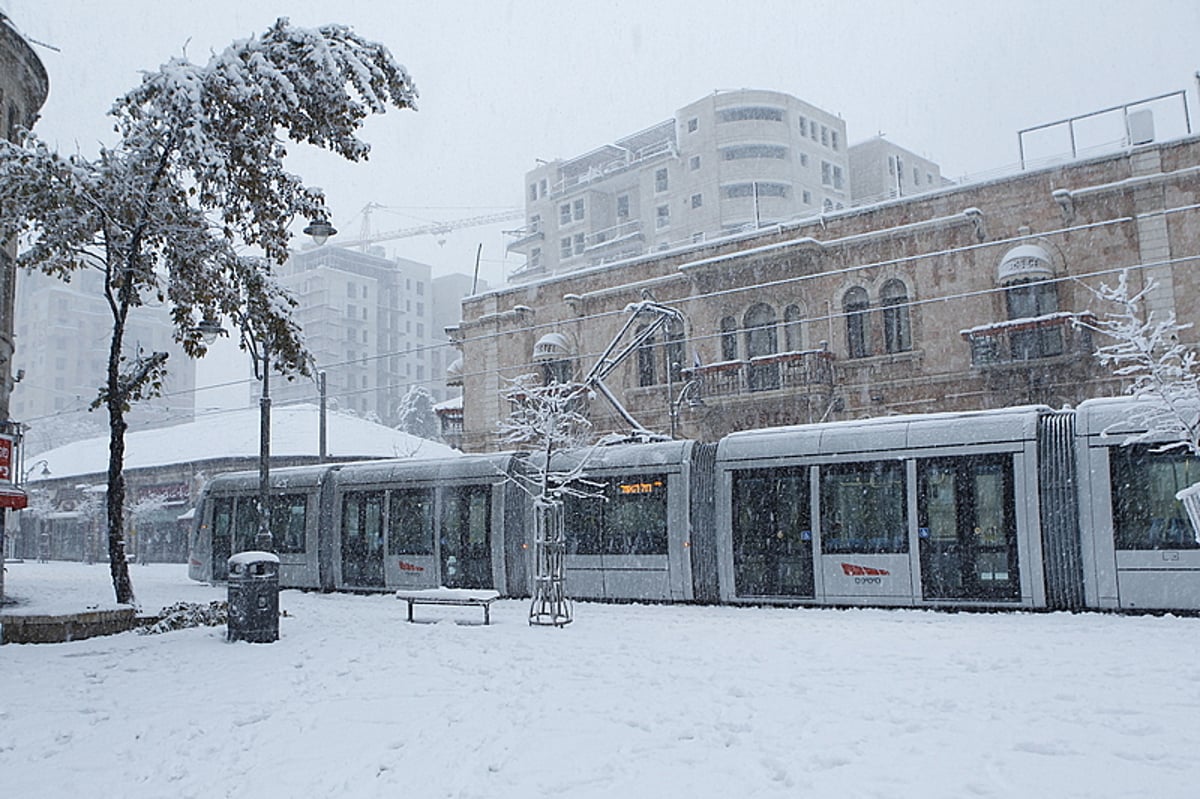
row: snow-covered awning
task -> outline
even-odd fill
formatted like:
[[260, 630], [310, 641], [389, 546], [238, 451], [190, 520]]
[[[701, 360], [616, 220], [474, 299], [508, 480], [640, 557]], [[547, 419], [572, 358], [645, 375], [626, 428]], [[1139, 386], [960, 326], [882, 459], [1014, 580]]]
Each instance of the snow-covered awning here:
[[1034, 279], [1054, 276], [1053, 263], [1049, 254], [1044, 248], [1033, 244], [1023, 244], [1009, 250], [1001, 260], [998, 269], [998, 282], [1003, 283], [1026, 279]]
[[0, 488], [0, 508], [18, 510], [27, 507], [28, 502], [28, 498], [25, 492], [21, 489], [15, 486], [9, 485], [2, 485]]
[[182, 513], [176, 516], [176, 521], [188, 521], [194, 519], [195, 515], [195, 506]]
[[533, 349], [532, 358], [534, 362], [556, 361], [571, 358], [571, 348], [568, 340], [564, 334], [554, 332], [546, 334], [538, 340]]

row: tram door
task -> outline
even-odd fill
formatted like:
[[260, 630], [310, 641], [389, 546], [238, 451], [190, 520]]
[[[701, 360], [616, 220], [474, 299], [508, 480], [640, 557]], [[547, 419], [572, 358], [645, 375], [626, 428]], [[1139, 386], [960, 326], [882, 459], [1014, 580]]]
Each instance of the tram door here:
[[449, 488], [444, 493], [439, 548], [442, 584], [447, 587], [472, 588], [493, 588], [491, 545], [491, 487], [485, 485]]
[[384, 493], [380, 491], [352, 492], [345, 494], [342, 505], [341, 546], [342, 582], [344, 586], [357, 587], [381, 587], [385, 586], [384, 573]]
[[736, 471], [733, 477], [733, 544], [735, 589], [738, 596], [769, 596], [814, 597], [814, 590], [809, 475], [808, 467]]
[[918, 506], [920, 558], [924, 599], [971, 599], [990, 600], [1019, 598], [1020, 589], [1017, 554], [1011, 456], [997, 455], [924, 460], [918, 462]]
[[213, 510], [211, 522], [212, 528], [212, 580], [217, 581], [228, 580], [228, 561], [232, 554], [232, 534], [234, 498], [216, 498], [213, 503]]

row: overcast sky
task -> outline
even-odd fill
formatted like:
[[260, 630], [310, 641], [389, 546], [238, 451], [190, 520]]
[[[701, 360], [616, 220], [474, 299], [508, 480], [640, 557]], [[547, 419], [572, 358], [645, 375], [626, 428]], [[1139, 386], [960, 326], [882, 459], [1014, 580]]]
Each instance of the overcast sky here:
[[[844, 117], [850, 144], [879, 133], [940, 163], [944, 175], [954, 178], [1010, 166], [1018, 160], [1017, 130], [1074, 115], [1186, 88], [1192, 114], [1197, 112], [1195, 71], [1200, 67], [1200, 3], [1195, 0], [945, 2], [822, 0], [609, 0], [605, 2], [330, 0], [202, 0], [0, 0], [17, 27], [35, 41], [50, 78], [50, 96], [35, 131], [60, 149], [90, 152], [111, 133], [105, 114], [114, 99], [138, 83], [139, 73], [181, 53], [200, 63], [235, 39], [257, 35], [281, 15], [305, 26], [339, 21], [388, 46], [413, 77], [421, 93], [419, 112], [395, 111], [370, 121], [364, 135], [374, 146], [369, 164], [348, 164], [328, 156], [298, 152], [288, 166], [325, 190], [344, 240], [358, 236], [366, 203], [387, 206], [371, 216], [376, 233], [523, 206], [523, 175], [541, 158], [569, 157], [672, 117], [677, 109], [717, 89], [762, 88], [784, 91]], [[389, 253], [429, 263], [437, 273], [472, 271], [477, 246], [482, 244], [482, 276], [496, 285], [519, 261], [505, 254], [502, 229], [519, 223], [458, 230], [440, 246], [431, 235], [386, 242]]]
[[[999, 168], [1017, 161], [1018, 129], [1184, 88], [1195, 112], [1195, 72], [1200, 66], [1200, 4], [1194, 0], [943, 2], [874, 2], [655, 0], [562, 3], [491, 0], [473, 2], [194, 0], [0, 0], [21, 31], [50, 46], [37, 49], [50, 75], [51, 92], [36, 131], [59, 148], [91, 150], [110, 133], [105, 114], [113, 99], [139, 82], [139, 70], [155, 68], [175, 54], [200, 62], [235, 39], [259, 34], [279, 15], [306, 26], [339, 21], [388, 46], [413, 76], [421, 93], [419, 112], [392, 112], [370, 123], [365, 135], [374, 147], [369, 165], [350, 165], [325, 156], [297, 155], [291, 167], [327, 190], [341, 234], [357, 237], [367, 202], [389, 207], [372, 215], [375, 231], [412, 227], [433, 219], [465, 218], [523, 205], [523, 174], [541, 159], [575, 155], [673, 116], [675, 110], [719, 88], [769, 88], [790, 93], [844, 117], [851, 143], [882, 132], [898, 143], [936, 160], [950, 178]], [[388, 242], [387, 250], [432, 264], [437, 272], [471, 271], [477, 244], [483, 243], [484, 275], [495, 283], [518, 263], [505, 255], [499, 228], [509, 225], [459, 230], [440, 247], [430, 236]]]

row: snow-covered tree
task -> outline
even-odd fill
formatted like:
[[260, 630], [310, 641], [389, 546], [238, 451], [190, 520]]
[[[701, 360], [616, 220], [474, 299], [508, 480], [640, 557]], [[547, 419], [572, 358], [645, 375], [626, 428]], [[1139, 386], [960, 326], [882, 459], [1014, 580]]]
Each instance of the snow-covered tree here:
[[587, 389], [582, 384], [573, 382], [543, 384], [537, 375], [527, 374], [511, 380], [505, 395], [512, 408], [511, 415], [498, 426], [503, 444], [531, 450], [534, 457], [525, 470], [518, 470], [513, 479], [532, 497], [535, 511], [534, 560], [534, 589], [529, 619], [531, 624], [562, 626], [572, 621], [573, 611], [565, 590], [565, 554], [566, 548], [564, 499], [568, 497], [592, 498], [601, 496], [600, 485], [584, 477], [585, 458], [575, 461], [567, 472], [552, 469], [555, 454], [564, 450], [581, 448], [590, 444], [592, 424], [579, 410]]
[[401, 401], [398, 411], [399, 420], [396, 429], [429, 440], [439, 440], [441, 436], [440, 424], [435, 411], [433, 399], [427, 388], [421, 385], [413, 385], [408, 390]]
[[1137, 292], [1130, 286], [1128, 270], [1122, 270], [1114, 286], [1103, 284], [1092, 290], [1095, 296], [1114, 310], [1094, 322], [1079, 323], [1104, 336], [1110, 342], [1096, 349], [1099, 362], [1128, 384], [1127, 390], [1130, 395], [1151, 399], [1137, 420], [1146, 431], [1130, 441], [1167, 440], [1166, 448], [1186, 447], [1193, 455], [1200, 456], [1200, 366], [1194, 346], [1182, 342], [1180, 334], [1193, 326], [1189, 323], [1180, 323], [1172, 312], [1161, 318], [1146, 308], [1146, 299], [1156, 286], [1152, 280]]
[[[107, 408], [110, 433], [107, 503], [108, 550], [117, 602], [133, 602], [123, 537], [125, 413], [130, 404], [159, 390], [167, 354], [128, 350], [124, 343], [129, 311], [151, 300], [168, 303], [175, 326], [175, 336], [189, 356], [200, 357], [206, 350], [199, 322], [235, 318], [246, 339], [270, 342], [270, 367], [287, 372], [306, 372], [307, 354], [289, 311], [294, 302], [276, 283], [268, 266], [286, 260], [292, 221], [325, 218], [324, 195], [284, 169], [285, 139], [327, 149], [353, 162], [367, 158], [370, 146], [356, 134], [368, 114], [415, 106], [416, 90], [409, 77], [384, 46], [363, 39], [343, 25], [304, 30], [281, 19], [260, 37], [238, 41], [200, 66], [179, 57], [144, 76], [141, 85], [117, 100], [110, 111], [118, 141], [92, 158], [60, 155], [32, 136], [22, 145], [0, 144], [0, 237], [8, 239], [30, 231], [33, 244], [19, 256], [21, 265], [69, 280], [75, 270], [96, 269], [104, 275], [103, 291], [113, 317], [106, 380], [94, 405]], [[238, 256], [235, 244], [259, 248], [265, 259]]]
[[[1200, 457], [1200, 371], [1195, 346], [1183, 343], [1180, 334], [1192, 327], [1191, 323], [1180, 323], [1173, 312], [1159, 319], [1146, 306], [1146, 299], [1157, 285], [1150, 279], [1140, 291], [1134, 291], [1129, 282], [1129, 270], [1122, 270], [1114, 287], [1104, 284], [1092, 290], [1096, 297], [1116, 308], [1101, 320], [1084, 325], [1104, 335], [1112, 342], [1096, 349], [1099, 361], [1128, 383], [1128, 394], [1151, 400], [1140, 409], [1134, 422], [1145, 431], [1127, 439], [1126, 444], [1142, 441], [1158, 441], [1163, 450], [1185, 448], [1194, 456]], [[1200, 483], [1180, 490], [1176, 497], [1184, 501], [1196, 539], [1200, 544]]]

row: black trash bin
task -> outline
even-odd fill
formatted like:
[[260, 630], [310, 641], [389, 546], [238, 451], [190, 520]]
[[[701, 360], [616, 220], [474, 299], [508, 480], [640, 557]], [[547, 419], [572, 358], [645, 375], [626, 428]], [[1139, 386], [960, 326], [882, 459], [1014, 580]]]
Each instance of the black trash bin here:
[[228, 561], [228, 606], [227, 641], [241, 640], [258, 643], [269, 643], [279, 640], [279, 559], [275, 554], [259, 551], [247, 551], [232, 556]]

